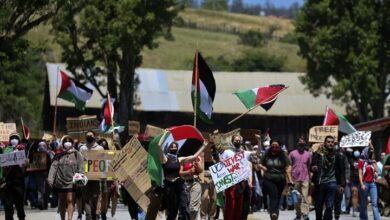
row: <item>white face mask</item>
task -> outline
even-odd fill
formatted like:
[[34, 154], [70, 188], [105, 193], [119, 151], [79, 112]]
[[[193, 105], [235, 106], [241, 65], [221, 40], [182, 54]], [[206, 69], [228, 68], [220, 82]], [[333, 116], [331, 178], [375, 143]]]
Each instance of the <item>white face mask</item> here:
[[10, 144], [14, 147], [19, 144], [19, 140], [17, 139], [11, 139], [10, 142]]
[[43, 152], [47, 151], [47, 147], [45, 143], [41, 142], [40, 144], [39, 142], [38, 148], [38, 152]]
[[70, 142], [65, 142], [63, 145], [63, 146], [65, 150], [69, 150], [72, 146], [72, 143]]

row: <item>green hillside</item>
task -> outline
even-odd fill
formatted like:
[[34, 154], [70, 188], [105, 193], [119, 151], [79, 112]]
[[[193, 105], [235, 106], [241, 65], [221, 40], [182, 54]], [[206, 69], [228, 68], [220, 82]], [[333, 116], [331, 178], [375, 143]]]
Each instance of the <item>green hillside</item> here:
[[[158, 39], [159, 47], [153, 50], [146, 49], [142, 52], [143, 58], [143, 62], [142, 67], [152, 68], [173, 69], [181, 69], [185, 70], [192, 69], [192, 61], [196, 47], [201, 51], [204, 57], [212, 57], [216, 59], [221, 56], [230, 61], [232, 61], [242, 55], [243, 51], [247, 49], [254, 49], [237, 43], [239, 39], [237, 33], [249, 30], [258, 30], [265, 34], [272, 30], [272, 39], [264, 46], [254, 50], [260, 50], [271, 55], [282, 56], [286, 57], [286, 61], [283, 67], [282, 71], [297, 71], [301, 72], [305, 71], [305, 63], [297, 54], [298, 49], [297, 45], [279, 42], [278, 39], [293, 31], [293, 24], [289, 20], [270, 17], [264, 17], [235, 14], [223, 12], [215, 12], [204, 10], [199, 10], [187, 9], [179, 13], [179, 17], [175, 23], [182, 22], [171, 29], [175, 40], [173, 41], [168, 41], [162, 38]], [[29, 32], [27, 38], [34, 44], [46, 44], [51, 51], [49, 58], [50, 61], [61, 62], [61, 48], [53, 42], [53, 38], [50, 34], [50, 27], [47, 25], [42, 25]]]

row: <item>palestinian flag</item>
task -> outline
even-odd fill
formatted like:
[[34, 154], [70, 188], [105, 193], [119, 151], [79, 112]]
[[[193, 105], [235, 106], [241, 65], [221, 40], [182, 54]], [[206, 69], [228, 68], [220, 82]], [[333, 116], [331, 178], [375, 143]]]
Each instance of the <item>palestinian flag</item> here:
[[385, 152], [386, 154], [390, 154], [390, 137], [389, 137], [387, 142], [387, 146]]
[[342, 133], [350, 134], [356, 131], [356, 130], [347, 120], [343, 115], [337, 112], [332, 110], [331, 108], [327, 107], [325, 116], [323, 124], [323, 126], [334, 125], [338, 125], [339, 127], [339, 131], [344, 132]]
[[60, 70], [61, 78], [61, 88], [58, 97], [74, 103], [76, 108], [79, 110], [83, 111], [85, 109], [85, 105], [87, 101], [91, 98], [93, 91], [77, 81], [67, 76], [64, 72]]
[[[204, 140], [201, 134], [195, 127], [189, 125], [180, 126], [174, 127], [168, 129], [169, 133], [166, 135], [165, 140], [162, 145], [163, 151], [164, 153], [168, 153], [168, 147], [172, 142], [176, 142], [178, 145], [178, 156], [187, 156], [194, 155], [199, 149], [202, 145]], [[152, 140], [149, 145], [148, 154], [148, 160], [147, 167], [148, 173], [152, 181], [154, 181], [157, 185], [161, 186], [163, 181], [163, 173], [159, 155], [158, 144], [163, 134], [160, 134]]]
[[191, 93], [193, 107], [197, 114], [204, 122], [208, 123], [212, 123], [211, 118], [213, 109], [212, 105], [215, 97], [216, 89], [216, 84], [211, 70], [201, 55], [197, 50], [196, 52], [194, 60]]
[[274, 85], [271, 85], [263, 87], [255, 88], [250, 90], [240, 91], [234, 93], [240, 100], [248, 110], [254, 108], [258, 105], [260, 104], [261, 107], [267, 111], [272, 107], [276, 100], [280, 92], [287, 88], [289, 88], [282, 84], [278, 84]]

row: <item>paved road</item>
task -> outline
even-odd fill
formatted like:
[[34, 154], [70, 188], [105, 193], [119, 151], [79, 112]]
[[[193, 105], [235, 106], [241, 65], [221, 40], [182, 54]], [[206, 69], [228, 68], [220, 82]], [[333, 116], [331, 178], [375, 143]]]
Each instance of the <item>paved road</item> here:
[[[59, 214], [56, 213], [56, 209], [51, 209], [43, 211], [37, 210], [36, 209], [32, 210], [26, 207], [26, 213], [27, 215], [26, 220], [60, 220]], [[127, 211], [127, 207], [120, 204], [116, 214], [113, 218], [109, 213], [108, 218], [110, 220], [129, 220], [130, 217]], [[258, 212], [254, 213], [249, 216], [249, 220], [270, 220], [269, 216], [267, 212], [261, 211], [263, 212]], [[281, 211], [279, 220], [293, 220], [295, 217], [295, 211]], [[353, 217], [350, 215], [342, 215], [340, 219], [345, 220], [359, 220], [359, 217]], [[5, 219], [3, 209], [0, 213], [0, 219]], [[315, 218], [313, 210], [310, 214], [310, 219], [314, 220]], [[382, 220], [390, 220], [390, 218], [386, 218], [382, 217]], [[368, 219], [373, 219], [371, 212]], [[73, 220], [74, 218], [75, 220], [77, 216], [75, 212]], [[16, 216], [15, 214], [15, 219], [17, 219]]]

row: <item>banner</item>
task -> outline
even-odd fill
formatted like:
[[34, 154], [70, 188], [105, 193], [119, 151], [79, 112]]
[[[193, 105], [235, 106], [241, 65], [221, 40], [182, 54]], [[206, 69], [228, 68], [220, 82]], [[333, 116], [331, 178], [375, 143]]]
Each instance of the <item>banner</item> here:
[[47, 153], [43, 152], [34, 152], [32, 155], [32, 163], [27, 164], [26, 170], [29, 171], [46, 171], [48, 167], [48, 160]]
[[83, 115], [79, 117], [67, 117], [66, 120], [67, 133], [74, 139], [77, 139], [81, 141], [85, 141], [85, 133], [90, 130], [92, 130], [96, 132], [99, 132], [99, 122], [96, 115]]
[[16, 124], [14, 123], [6, 123], [0, 122], [0, 141], [9, 141], [9, 135], [12, 133], [18, 132], [16, 130]]
[[233, 156], [214, 165], [209, 168], [217, 193], [222, 191], [248, 178], [251, 172], [247, 159], [245, 157], [244, 152], [239, 152]]
[[325, 139], [326, 136], [330, 136], [334, 137], [335, 142], [338, 142], [338, 126], [316, 126], [309, 129], [309, 142], [316, 143], [323, 143]]
[[84, 168], [84, 171], [89, 181], [90, 180], [99, 180], [103, 178], [108, 180], [112, 180], [115, 177], [110, 165], [114, 157], [115, 157], [116, 151], [108, 151], [104, 150], [106, 151], [85, 151], [81, 152], [84, 160], [83, 164]]
[[128, 132], [129, 136], [134, 135], [138, 135], [140, 132], [140, 122], [138, 121], [128, 121]]
[[369, 141], [371, 137], [371, 131], [357, 131], [351, 134], [347, 135], [346, 135], [342, 137], [340, 143], [340, 147], [346, 148], [349, 147], [364, 147], [369, 146]]
[[114, 158], [111, 163], [112, 170], [117, 178], [123, 185], [132, 197], [145, 212], [147, 211], [147, 208], [150, 202], [148, 197], [146, 196], [147, 192], [151, 189], [151, 181], [147, 172], [147, 152], [141, 145], [137, 138], [133, 137], [124, 147]]
[[145, 129], [144, 133], [146, 137], [150, 137], [153, 138], [160, 134], [164, 132], [164, 129], [154, 126], [150, 125], [147, 125]]
[[10, 166], [15, 165], [20, 165], [25, 164], [25, 151], [23, 150], [24, 151], [11, 152], [13, 153], [0, 154], [0, 167]]

